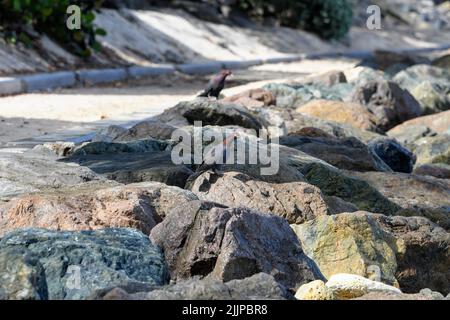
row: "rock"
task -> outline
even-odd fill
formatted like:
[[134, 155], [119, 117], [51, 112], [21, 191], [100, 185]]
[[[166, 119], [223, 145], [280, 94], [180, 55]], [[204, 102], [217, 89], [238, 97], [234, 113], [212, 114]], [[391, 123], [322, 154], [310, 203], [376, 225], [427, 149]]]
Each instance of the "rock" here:
[[318, 188], [303, 182], [297, 182], [274, 184], [255, 180], [244, 174], [236, 172], [227, 172], [222, 175], [218, 175], [211, 172], [205, 172], [196, 179], [191, 189], [201, 200], [205, 200], [220, 203], [230, 207], [244, 206], [259, 211], [275, 214], [286, 219], [290, 223], [302, 223], [317, 216], [328, 214], [328, 209], [326, 201]]
[[377, 131], [377, 118], [365, 107], [357, 103], [348, 103], [340, 101], [320, 100], [314, 100], [304, 105], [303, 105], [296, 109], [297, 112], [322, 119], [350, 125], [356, 128], [363, 129], [361, 130]]
[[346, 78], [350, 84], [357, 86], [362, 86], [370, 82], [387, 80], [388, 78], [385, 73], [379, 70], [376, 70], [369, 67], [359, 66], [345, 71]]
[[429, 63], [428, 59], [415, 55], [407, 53], [391, 51], [381, 50], [374, 50], [374, 59], [377, 66], [379, 70], [388, 71], [394, 68], [406, 68], [413, 65], [424, 63]]
[[394, 139], [379, 138], [369, 142], [368, 146], [376, 155], [394, 171], [398, 172], [411, 173], [413, 169], [416, 158], [414, 154], [410, 151], [404, 147]]
[[266, 127], [276, 132], [270, 136], [282, 136], [291, 134], [295, 134], [305, 128], [309, 128], [313, 127], [321, 130], [332, 136], [340, 138], [353, 137], [365, 142], [380, 136], [376, 133], [359, 129], [358, 129], [346, 124], [338, 123], [333, 121], [329, 121], [288, 110], [282, 110], [275, 108], [262, 108], [255, 111]]
[[450, 165], [439, 163], [435, 164], [428, 164], [417, 166], [414, 170], [414, 174], [419, 175], [431, 176], [442, 179], [450, 179]]
[[450, 107], [450, 73], [446, 70], [428, 65], [415, 65], [397, 74], [392, 80], [397, 83], [403, 88], [409, 90], [421, 105], [423, 114], [431, 114], [442, 111], [448, 110]]
[[370, 278], [372, 271], [379, 271], [380, 280], [391, 285], [396, 283], [395, 274], [397, 268], [395, 250], [396, 239], [391, 235], [382, 231], [376, 220], [368, 213], [360, 212], [344, 213], [332, 216], [321, 217], [301, 225], [296, 224], [291, 226], [298, 237], [307, 255], [316, 262], [322, 273], [327, 278], [340, 273], [351, 273]]
[[[412, 175], [401, 173], [363, 172], [352, 172], [346, 171], [347, 175], [364, 180], [390, 200], [398, 205], [400, 209], [394, 213], [398, 215], [415, 216], [424, 216], [448, 230], [450, 229], [450, 219], [449, 215], [450, 211], [450, 182], [445, 180], [435, 178], [426, 176]], [[372, 212], [378, 212], [373, 209]]]
[[415, 141], [423, 137], [433, 136], [437, 134], [427, 126], [421, 125], [409, 125], [405, 126], [402, 124], [395, 127], [387, 132], [388, 136], [396, 139], [400, 143], [404, 145], [413, 145]]
[[448, 54], [446, 55], [444, 55], [432, 61], [432, 65], [439, 68], [446, 69], [449, 71], [450, 71], [450, 55]]
[[431, 129], [431, 131], [440, 134], [450, 134], [450, 110], [436, 114], [420, 117], [407, 121], [389, 131], [401, 132], [400, 131], [404, 130], [408, 127], [413, 126], [425, 126]]
[[312, 100], [319, 99], [342, 101], [349, 95], [352, 89], [351, 85], [347, 83], [339, 83], [329, 87], [315, 84], [311, 85], [307, 85], [301, 84], [297, 85], [277, 84], [269, 84], [263, 87], [268, 90], [276, 97], [277, 107], [294, 109], [299, 107]]
[[414, 142], [417, 147], [413, 150], [417, 157], [417, 165], [439, 163], [450, 164], [450, 135], [440, 135], [432, 137], [426, 137], [419, 139]]
[[[0, 253], [9, 252], [6, 250], [27, 250], [36, 257], [44, 269], [49, 299], [58, 299], [72, 300], [88, 298], [94, 291], [127, 282], [145, 283], [151, 285], [163, 285], [168, 283], [169, 276], [161, 252], [154, 246], [144, 234], [132, 229], [108, 229], [93, 231], [70, 232], [66, 231], [51, 231], [43, 229], [22, 229], [8, 234], [0, 240]], [[41, 281], [35, 290], [43, 290]], [[78, 280], [77, 275], [81, 276]]]
[[274, 96], [270, 91], [260, 88], [258, 89], [254, 89], [248, 90], [238, 94], [222, 99], [223, 102], [238, 104], [250, 109], [261, 107], [265, 107], [273, 105], [276, 105], [276, 100]]
[[164, 141], [157, 140], [151, 139], [146, 140], [137, 140], [124, 143], [104, 142], [92, 142], [86, 143], [78, 147], [74, 148], [72, 155], [75, 156], [98, 155], [103, 155], [123, 153], [138, 153], [155, 152], [167, 150], [171, 150], [171, 145]]
[[331, 277], [326, 284], [327, 288], [329, 288], [333, 293], [336, 299], [342, 300], [346, 300], [356, 298], [364, 295], [371, 292], [385, 292], [397, 294], [401, 294], [400, 290], [392, 286], [386, 285], [386, 284], [370, 280], [361, 276], [352, 274], [336, 274]]
[[0, 300], [44, 300], [48, 298], [47, 286], [44, 269], [36, 256], [26, 249], [11, 248], [0, 250]]
[[289, 136], [280, 138], [280, 144], [302, 151], [314, 157], [321, 159], [338, 168], [360, 171], [392, 171], [387, 165], [362, 142], [354, 138], [347, 138], [337, 139], [333, 137], [329, 138], [317, 137], [306, 137], [298, 135], [291, 135]]
[[433, 300], [443, 300], [444, 298], [444, 297], [441, 293], [433, 291], [430, 289], [426, 288], [421, 290], [420, 290], [419, 294], [429, 297]]
[[150, 120], [140, 122], [124, 132], [116, 136], [112, 141], [119, 142], [123, 142], [136, 140], [143, 139], [148, 139], [150, 138], [162, 140], [167, 140], [171, 139], [171, 135], [176, 128], [164, 123], [158, 121]]
[[375, 116], [377, 118], [378, 128], [383, 131], [387, 131], [397, 125], [407, 120], [417, 117], [421, 115], [421, 108], [419, 104], [409, 92], [400, 88], [396, 83], [388, 81], [373, 81], [360, 86], [356, 86], [352, 94], [351, 101], [357, 102], [367, 107]]
[[20, 196], [0, 206], [0, 236], [19, 228], [35, 227], [56, 230], [93, 230], [102, 228], [123, 227], [135, 228], [148, 235], [151, 229], [164, 218], [173, 207], [197, 199], [195, 195], [187, 191], [174, 187], [170, 187], [160, 183], [148, 182], [124, 186], [118, 186], [106, 188], [95, 184], [84, 185], [79, 188], [71, 188], [59, 190], [54, 192]]
[[363, 212], [356, 213], [346, 213], [333, 216], [319, 217], [314, 220], [301, 225], [292, 226], [298, 236], [306, 254], [315, 261], [324, 275], [328, 278], [335, 274], [342, 273], [351, 273], [368, 277], [370, 272], [375, 280], [390, 284], [398, 284], [402, 291], [408, 293], [419, 292], [424, 286], [447, 295], [449, 290], [450, 272], [447, 267], [450, 260], [450, 234], [424, 217], [412, 217], [388, 216]]
[[440, 68], [431, 66], [429, 65], [421, 64], [412, 66], [398, 73], [392, 80], [401, 86], [400, 87], [408, 90], [412, 90], [422, 83], [427, 82], [435, 84], [439, 84], [443, 86], [448, 86], [450, 83], [450, 72]]
[[119, 136], [127, 132], [127, 129], [123, 127], [116, 125], [111, 125], [106, 128], [102, 129], [95, 134], [91, 141], [94, 142], [112, 142]]
[[167, 109], [161, 114], [155, 117], [158, 120], [176, 127], [191, 125], [196, 121], [202, 121], [202, 126], [211, 125], [223, 126], [230, 125], [234, 125], [256, 130], [262, 129], [261, 123], [245, 108], [239, 105], [230, 103], [224, 103], [220, 101], [212, 101], [206, 98], [199, 98], [195, 100], [187, 102], [182, 102], [174, 107]]
[[334, 300], [333, 291], [327, 287], [323, 281], [319, 280], [316, 280], [309, 283], [303, 285], [296, 291], [295, 298], [299, 300]]
[[156, 152], [146, 152], [132, 153], [122, 152], [114, 154], [75, 154], [63, 160], [68, 163], [74, 162], [90, 169], [103, 177], [126, 184], [133, 183], [151, 181], [161, 182], [173, 186], [184, 187], [189, 176], [193, 173], [191, 169], [183, 165], [175, 165], [172, 160], [170, 151], [160, 151]]
[[383, 300], [433, 300], [433, 297], [428, 296], [420, 294], [401, 294], [393, 292], [370, 292], [360, 297], [352, 299], [353, 300], [378, 300], [376, 301]]
[[63, 187], [75, 186], [90, 181], [102, 182], [104, 179], [91, 170], [85, 167], [76, 164], [57, 161], [56, 155], [43, 155], [33, 151], [29, 151], [21, 154], [11, 153], [0, 153], [0, 199], [7, 200], [18, 195], [26, 193], [35, 192], [44, 189], [57, 189]]
[[450, 271], [448, 267], [450, 260], [450, 235], [445, 230], [423, 217], [387, 217], [381, 215], [377, 217], [385, 230], [393, 234], [397, 239], [397, 268], [396, 277], [403, 292], [408, 293], [413, 293], [418, 292], [423, 288], [430, 288], [430, 289], [447, 295], [450, 291]]
[[302, 80], [302, 84], [306, 84], [310, 85], [312, 84], [319, 85], [327, 87], [331, 87], [337, 84], [342, 83], [347, 83], [347, 80], [345, 74], [341, 71], [336, 70], [332, 70], [324, 73], [307, 77], [303, 82]]
[[423, 115], [438, 113], [442, 111], [450, 110], [450, 79], [449, 84], [446, 86], [439, 83], [434, 83], [427, 81], [419, 84], [411, 90], [411, 93], [421, 105]]
[[120, 288], [115, 288], [96, 297], [105, 300], [281, 300], [292, 299], [292, 295], [270, 275], [264, 273], [260, 273], [241, 280], [234, 280], [224, 283], [223, 282], [212, 278], [200, 279], [196, 277], [160, 288], [155, 289], [149, 292], [128, 293], [124, 290]]
[[57, 156], [64, 157], [72, 153], [75, 148], [75, 143], [71, 142], [47, 142], [43, 144], [43, 148], [46, 148], [52, 152], [54, 152]]
[[338, 197], [354, 205], [360, 210], [364, 210], [372, 212], [377, 212], [389, 215], [396, 213], [401, 208], [388, 199], [375, 188], [365, 181], [351, 177], [343, 173], [337, 169], [333, 170], [318, 163], [314, 163], [304, 167], [302, 171], [308, 183], [312, 184], [319, 188], [324, 195]]
[[312, 261], [304, 255], [296, 237], [285, 220], [277, 216], [261, 213], [245, 208], [227, 208], [213, 203], [194, 201], [188, 206], [182, 206], [175, 209], [167, 216], [165, 220], [152, 230], [150, 237], [153, 243], [162, 248], [173, 279], [184, 279], [194, 276], [209, 276], [225, 281], [245, 278], [261, 272], [271, 274], [279, 282], [289, 288], [295, 288], [304, 283], [321, 277]]

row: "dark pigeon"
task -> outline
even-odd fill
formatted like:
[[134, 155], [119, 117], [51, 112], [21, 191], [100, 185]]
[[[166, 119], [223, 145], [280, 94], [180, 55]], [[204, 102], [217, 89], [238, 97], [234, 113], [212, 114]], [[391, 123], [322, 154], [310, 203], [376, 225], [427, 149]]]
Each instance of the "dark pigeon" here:
[[[205, 172], [210, 171], [216, 174], [220, 175], [220, 171], [223, 170], [227, 160], [228, 154], [228, 149], [235, 146], [232, 144], [238, 136], [238, 134], [234, 132], [228, 136], [223, 140], [222, 145], [218, 145], [212, 148], [205, 156], [201, 165], [198, 166], [194, 174], [189, 177], [187, 181], [186, 186], [189, 190], [189, 186], [195, 181], [195, 179]], [[215, 163], [216, 158], [216, 154], [222, 152], [222, 163]]]
[[207, 88], [198, 96], [201, 97], [215, 97], [218, 99], [221, 92], [224, 89], [225, 85], [226, 78], [232, 74], [233, 73], [229, 70], [222, 70], [222, 71], [209, 81]]

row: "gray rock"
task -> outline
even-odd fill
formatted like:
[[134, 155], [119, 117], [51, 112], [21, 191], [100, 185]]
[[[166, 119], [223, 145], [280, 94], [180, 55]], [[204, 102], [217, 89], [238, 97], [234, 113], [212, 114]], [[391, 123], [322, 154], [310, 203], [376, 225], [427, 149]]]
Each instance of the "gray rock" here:
[[421, 108], [419, 104], [409, 92], [400, 88], [396, 83], [388, 81], [373, 81], [360, 86], [356, 86], [352, 94], [351, 100], [366, 106], [378, 119], [380, 129], [386, 131], [403, 122], [421, 115]]
[[413, 150], [417, 157], [417, 165], [439, 163], [450, 164], [450, 135], [443, 134], [432, 137], [426, 137], [416, 140], [414, 144], [416, 146]]
[[174, 209], [165, 220], [153, 229], [150, 236], [152, 242], [163, 249], [173, 279], [184, 279], [194, 276], [209, 276], [225, 281], [242, 279], [261, 272], [271, 274], [279, 282], [289, 288], [296, 288], [302, 284], [321, 277], [312, 261], [305, 256], [293, 232], [285, 220], [277, 216], [262, 213], [244, 208], [233, 208], [228, 209], [213, 203], [194, 201], [189, 205]]
[[399, 142], [404, 145], [412, 145], [417, 140], [423, 137], [427, 137], [436, 135], [436, 133], [428, 127], [424, 125], [412, 125], [404, 126], [400, 125], [388, 131], [387, 134], [389, 136], [396, 139]]
[[[51, 231], [43, 229], [22, 229], [9, 234], [0, 240], [0, 254], [12, 249], [21, 250], [27, 250], [36, 256], [45, 271], [49, 299], [87, 299], [94, 291], [128, 282], [144, 283], [150, 285], [163, 285], [168, 283], [169, 275], [165, 265], [163, 256], [159, 249], [152, 245], [147, 237], [138, 231], [131, 229], [106, 229], [94, 231], [71, 232], [65, 231]], [[43, 290], [41, 281], [35, 290], [39, 291]], [[75, 278], [79, 275], [79, 279]]]
[[161, 182], [170, 185], [184, 187], [189, 176], [193, 173], [191, 169], [183, 165], [175, 165], [172, 161], [170, 151], [158, 151], [154, 152], [125, 153], [127, 152], [112, 154], [97, 154], [75, 155], [69, 157], [64, 160], [66, 162], [75, 162], [81, 165], [89, 168], [96, 173], [109, 179], [115, 180], [121, 183], [130, 183], [152, 181]]
[[171, 146], [168, 142], [152, 139], [147, 139], [145, 140], [136, 140], [128, 142], [123, 143], [109, 142], [92, 142], [86, 143], [73, 149], [72, 156], [98, 155], [103, 155], [125, 153], [138, 153], [155, 152], [167, 150], [171, 150]]
[[162, 140], [167, 140], [171, 139], [172, 133], [176, 128], [164, 123], [157, 121], [151, 120], [147, 120], [149, 121], [144, 121], [137, 124], [125, 131], [115, 137], [113, 141], [119, 142], [123, 142], [141, 139], [146, 139], [150, 138]]
[[196, 277], [170, 285], [155, 289], [149, 292], [140, 292], [130, 293], [120, 287], [99, 294], [96, 298], [106, 300], [280, 300], [293, 299], [293, 297], [284, 286], [280, 285], [272, 276], [264, 273], [260, 273], [241, 280], [234, 280], [224, 283], [218, 280], [210, 278], [200, 279]]
[[416, 158], [414, 154], [406, 148], [404, 147], [394, 139], [379, 138], [372, 141], [368, 144], [369, 148], [385, 163], [394, 171], [398, 172], [411, 173], [413, 169]]
[[431, 114], [450, 109], [450, 72], [440, 68], [428, 65], [415, 65], [397, 74], [392, 80], [397, 83], [403, 88], [409, 90], [421, 105], [423, 115], [424, 114]]
[[0, 300], [44, 300], [48, 298], [47, 286], [44, 269], [37, 256], [30, 251], [24, 248], [5, 248], [0, 251]]
[[0, 199], [7, 200], [20, 194], [33, 192], [44, 189], [57, 189], [62, 187], [73, 186], [90, 181], [104, 181], [104, 179], [88, 168], [72, 163], [66, 163], [58, 161], [57, 155], [45, 154], [30, 151], [20, 154], [4, 153], [0, 153]]
[[297, 85], [277, 84], [268, 84], [263, 88], [273, 93], [272, 94], [276, 97], [277, 107], [294, 109], [312, 100], [316, 99], [335, 100], [342, 101], [351, 93], [352, 85], [345, 83], [339, 83], [328, 87], [318, 84], [305, 85], [301, 84]]
[[307, 137], [299, 135], [291, 135], [280, 138], [280, 144], [302, 151], [310, 155], [323, 160], [338, 168], [359, 171], [392, 171], [387, 165], [362, 142], [355, 138], [346, 138], [340, 139], [321, 137]]
[[213, 125], [223, 126], [230, 125], [234, 125], [256, 130], [262, 129], [262, 126], [258, 119], [249, 112], [246, 108], [236, 104], [226, 103], [215, 101], [205, 98], [197, 98], [196, 100], [180, 103], [174, 107], [166, 110], [155, 118], [160, 121], [176, 127], [191, 125], [196, 121], [202, 121], [202, 126]]
[[91, 141], [94, 142], [113, 142], [118, 136], [127, 132], [127, 131], [128, 130], [123, 127], [116, 125], [112, 125], [97, 132]]

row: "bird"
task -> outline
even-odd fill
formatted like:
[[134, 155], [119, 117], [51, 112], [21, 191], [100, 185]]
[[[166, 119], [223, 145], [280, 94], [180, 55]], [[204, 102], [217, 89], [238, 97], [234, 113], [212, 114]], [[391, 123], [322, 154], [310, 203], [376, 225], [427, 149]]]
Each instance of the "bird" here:
[[[204, 157], [202, 164], [199, 165], [195, 171], [187, 180], [186, 186], [189, 190], [190, 187], [199, 176], [205, 172], [211, 171], [215, 174], [220, 175], [219, 171], [223, 171], [225, 165], [229, 154], [227, 150], [235, 145], [231, 143], [238, 137], [238, 133], [234, 132], [229, 135], [222, 141], [222, 145], [218, 144], [214, 147], [209, 150], [209, 151]], [[221, 163], [216, 163], [216, 154], [222, 152], [222, 159]]]
[[218, 100], [221, 92], [224, 88], [227, 77], [231, 76], [232, 72], [227, 69], [223, 69], [225, 70], [222, 70], [210, 80], [206, 88], [198, 97], [214, 97]]

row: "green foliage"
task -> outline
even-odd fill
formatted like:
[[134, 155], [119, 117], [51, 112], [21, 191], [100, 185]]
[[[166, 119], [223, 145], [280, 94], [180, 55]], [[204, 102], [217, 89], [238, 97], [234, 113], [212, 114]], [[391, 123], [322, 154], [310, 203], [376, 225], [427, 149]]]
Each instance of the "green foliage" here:
[[[8, 41], [14, 43], [19, 41], [31, 46], [33, 37], [35, 37], [34, 31], [44, 33], [74, 53], [83, 57], [87, 57], [91, 55], [92, 49], [97, 50], [101, 47], [96, 40], [96, 35], [104, 35], [105, 31], [96, 27], [94, 24], [95, 17], [94, 10], [100, 8], [103, 0], [0, 0], [0, 34]], [[69, 30], [66, 25], [67, 15], [67, 8], [71, 5], [78, 5], [81, 9], [81, 30]]]
[[239, 0], [238, 5], [242, 10], [248, 12], [252, 17], [261, 18], [274, 17], [279, 21], [281, 25], [295, 28], [299, 28], [316, 33], [321, 37], [325, 39], [341, 39], [347, 34], [351, 26], [353, 17], [352, 5], [351, 0]]

